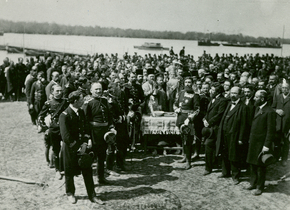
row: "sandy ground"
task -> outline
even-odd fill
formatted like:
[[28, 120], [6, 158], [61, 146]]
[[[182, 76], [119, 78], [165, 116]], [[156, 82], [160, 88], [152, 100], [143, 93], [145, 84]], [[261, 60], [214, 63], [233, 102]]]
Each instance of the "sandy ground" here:
[[[290, 177], [283, 182], [278, 182], [278, 178], [290, 170], [290, 160], [286, 168], [277, 163], [267, 168], [268, 172], [265, 192], [260, 197], [253, 196], [251, 192], [243, 189], [249, 185], [247, 176], [242, 177], [242, 183], [234, 186], [231, 179], [218, 179], [219, 170], [207, 176], [202, 176], [204, 169], [204, 163], [202, 159], [193, 163], [193, 168], [187, 171], [183, 170], [183, 165], [175, 162], [180, 156], [171, 155], [163, 156], [146, 155], [139, 153], [129, 154], [127, 161], [127, 167], [130, 171], [117, 177], [111, 176], [107, 178], [114, 183], [110, 186], [96, 186], [96, 190], [107, 204], [103, 206], [91, 203], [87, 197], [83, 181], [81, 176], [75, 177], [77, 204], [70, 204], [65, 196], [64, 180], [56, 180], [54, 170], [48, 168], [45, 161], [44, 152], [43, 133], [38, 134], [35, 127], [31, 125], [25, 102], [2, 102], [0, 106], [0, 175], [24, 178], [47, 184], [49, 186], [42, 186], [9, 181], [0, 179], [0, 209], [100, 209], [173, 209], [255, 209], [279, 209], [283, 210], [290, 209]], [[98, 178], [94, 177], [96, 184]]]

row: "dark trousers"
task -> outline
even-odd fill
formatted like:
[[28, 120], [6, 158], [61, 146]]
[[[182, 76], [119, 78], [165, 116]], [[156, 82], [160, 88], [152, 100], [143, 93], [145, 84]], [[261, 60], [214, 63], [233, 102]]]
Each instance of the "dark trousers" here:
[[280, 158], [281, 156], [282, 161], [287, 161], [288, 157], [289, 149], [289, 136], [287, 139], [283, 132], [279, 131], [278, 133], [277, 131], [276, 138], [274, 151], [274, 155], [277, 160], [281, 159]]
[[116, 159], [116, 166], [119, 168], [123, 168], [124, 166], [125, 158], [127, 150], [127, 147], [121, 146], [120, 145], [118, 149], [118, 144], [116, 145], [110, 144], [112, 145], [108, 145], [106, 160], [106, 168], [110, 170], [112, 170], [114, 166], [115, 161]]
[[266, 176], [266, 167], [255, 165], [251, 164], [250, 169], [251, 169], [251, 173], [250, 182], [251, 186], [255, 186], [257, 189], [262, 190], [264, 189], [265, 182]]
[[60, 153], [61, 145], [61, 140], [62, 140], [59, 129], [55, 128], [50, 128], [50, 138], [53, 154], [54, 152], [54, 159], [55, 167], [56, 171], [63, 171], [60, 166], [59, 153]]
[[40, 101], [36, 101], [35, 100], [34, 105], [33, 107], [37, 118], [39, 114], [45, 102], [45, 101], [38, 100]]
[[93, 144], [92, 149], [94, 153], [95, 157], [96, 160], [97, 158], [97, 166], [98, 178], [100, 179], [104, 179], [104, 163], [106, 159], [106, 155], [107, 145], [105, 141], [104, 140], [104, 136], [105, 134], [108, 130], [108, 126], [105, 126], [101, 127], [93, 127], [92, 130], [92, 140]]
[[103, 145], [93, 145], [93, 150], [95, 157], [96, 159], [97, 157], [97, 169], [99, 181], [101, 179], [104, 179], [104, 163], [106, 159], [106, 153], [107, 145], [105, 144], [101, 144]]
[[27, 103], [29, 115], [30, 115], [32, 123], [35, 125], [36, 125], [37, 115], [34, 109], [32, 108], [31, 110], [29, 106], [31, 105], [28, 103]]
[[206, 139], [205, 144], [205, 170], [209, 172], [212, 172], [212, 168], [213, 169], [216, 158], [216, 148], [215, 144], [216, 140], [214, 139]]
[[122, 168], [124, 167], [125, 159], [127, 153], [127, 149], [129, 145], [129, 136], [127, 128], [127, 124], [124, 122], [122, 123], [117, 123], [115, 126], [117, 131], [116, 142], [116, 164], [118, 168]]
[[110, 170], [112, 170], [115, 162], [115, 154], [116, 146], [113, 144], [109, 144], [107, 148], [106, 164], [106, 168]]
[[228, 156], [226, 156], [222, 154], [222, 175], [225, 176], [229, 176], [231, 175], [233, 180], [235, 180], [239, 179], [240, 175], [241, 168], [241, 164], [239, 162], [231, 161], [228, 160]]
[[[82, 174], [86, 188], [89, 199], [92, 199], [95, 195], [94, 184], [92, 174], [92, 169], [90, 168], [86, 169], [82, 169]], [[65, 179], [66, 193], [68, 195], [74, 195], [75, 193], [74, 176], [71, 176], [65, 175]]]
[[194, 136], [192, 135], [182, 135], [183, 145], [184, 152], [186, 160], [189, 163], [191, 163], [191, 158], [193, 145], [192, 145], [194, 138]]
[[228, 143], [227, 135], [225, 134], [223, 139], [222, 152], [222, 175], [225, 176], [229, 176], [231, 175], [233, 179], [239, 179], [240, 173], [241, 164], [240, 163], [235, 161], [231, 161], [229, 160]]

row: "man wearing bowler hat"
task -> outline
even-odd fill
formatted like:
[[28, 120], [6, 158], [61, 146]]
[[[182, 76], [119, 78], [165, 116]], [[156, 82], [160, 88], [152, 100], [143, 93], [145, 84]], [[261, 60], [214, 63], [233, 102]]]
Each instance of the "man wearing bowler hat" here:
[[265, 180], [266, 176], [266, 166], [261, 162], [261, 158], [262, 154], [267, 153], [272, 150], [272, 142], [275, 137], [276, 125], [276, 114], [272, 108], [269, 105], [267, 101], [267, 92], [264, 90], [258, 90], [255, 95], [255, 101], [256, 107], [254, 118], [253, 118], [249, 141], [249, 148], [248, 152], [247, 161], [250, 165], [251, 172], [250, 183], [250, 187], [246, 188], [249, 190], [256, 189], [253, 193], [253, 195], [261, 195], [264, 189]]

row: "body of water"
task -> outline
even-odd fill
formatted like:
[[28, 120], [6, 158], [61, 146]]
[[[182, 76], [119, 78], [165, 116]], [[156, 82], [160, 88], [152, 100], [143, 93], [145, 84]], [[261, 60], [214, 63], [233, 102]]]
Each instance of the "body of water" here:
[[[195, 60], [205, 51], [213, 56], [217, 53], [218, 55], [227, 54], [239, 54], [237, 55], [251, 54], [255, 55], [256, 53], [263, 54], [273, 54], [277, 56], [284, 56], [282, 57], [290, 56], [290, 45], [283, 45], [283, 49], [261, 48], [250, 48], [218, 46], [198, 46], [197, 41], [185, 40], [150, 39], [129, 38], [109, 37], [76, 36], [56, 35], [25, 34], [24, 34], [5, 33], [4, 36], [0, 36], [0, 45], [23, 46], [30, 48], [50, 50], [64, 52], [85, 54], [102, 53], [118, 53], [120, 58], [127, 51], [129, 55], [135, 52], [142, 56], [149, 53], [154, 54], [169, 54], [169, 51], [159, 50], [140, 50], [133, 47], [135, 46], [139, 46], [146, 42], [161, 43], [165, 47], [169, 48], [173, 45], [174, 52], [179, 54], [179, 52], [185, 45], [185, 54], [189, 54], [194, 56]], [[15, 61], [16, 61], [18, 57], [24, 57], [24, 54], [9, 54], [4, 51], [0, 51], [0, 58], [1, 62], [5, 57], [8, 57]]]

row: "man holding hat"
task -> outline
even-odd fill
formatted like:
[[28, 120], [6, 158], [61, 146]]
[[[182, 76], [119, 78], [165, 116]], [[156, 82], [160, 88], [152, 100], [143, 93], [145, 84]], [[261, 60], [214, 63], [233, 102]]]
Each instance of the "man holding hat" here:
[[258, 90], [255, 95], [255, 103], [256, 107], [254, 118], [253, 118], [249, 141], [249, 148], [248, 152], [247, 161], [250, 165], [251, 172], [250, 183], [250, 187], [246, 188], [249, 190], [256, 189], [253, 193], [253, 195], [261, 195], [264, 189], [265, 180], [266, 176], [266, 166], [261, 160], [263, 154], [267, 153], [271, 150], [273, 139], [275, 138], [276, 126], [276, 114], [272, 108], [268, 105], [267, 98], [267, 92], [264, 90]]
[[105, 179], [104, 174], [104, 162], [106, 158], [107, 143], [104, 139], [104, 135], [109, 131], [116, 132], [114, 128], [112, 115], [109, 109], [109, 105], [106, 97], [101, 96], [103, 93], [102, 84], [97, 82], [98, 83], [92, 83], [91, 88], [92, 98], [85, 103], [87, 103], [84, 109], [86, 116], [87, 120], [90, 124], [92, 141], [92, 148], [98, 161], [97, 169], [98, 173], [99, 184], [109, 184], [109, 182]]
[[62, 149], [64, 169], [65, 171], [65, 181], [66, 193], [70, 202], [74, 204], [76, 203], [75, 193], [74, 176], [82, 173], [86, 188], [87, 192], [89, 198], [92, 202], [100, 204], [104, 204], [101, 200], [97, 198], [94, 188], [94, 184], [91, 165], [92, 161], [85, 165], [87, 166], [79, 164], [80, 155], [84, 155], [88, 147], [88, 143], [85, 138], [87, 129], [86, 130], [85, 116], [83, 110], [79, 108], [83, 105], [83, 96], [80, 91], [75, 91], [69, 94], [68, 100], [70, 104], [66, 110], [62, 112], [59, 118], [60, 127], [60, 131], [63, 141]]
[[213, 129], [213, 137], [205, 142], [205, 171], [203, 175], [207, 175], [211, 173], [212, 171], [215, 160], [215, 152], [216, 136], [220, 122], [225, 110], [227, 105], [227, 101], [222, 94], [223, 92], [223, 86], [218, 83], [214, 83], [211, 88], [210, 91], [211, 100], [208, 107], [207, 112], [204, 118], [203, 117], [203, 122], [205, 127], [209, 127]]
[[185, 152], [185, 157], [180, 161], [181, 163], [186, 162], [185, 170], [186, 168], [186, 170], [191, 168], [191, 164], [192, 146], [194, 139], [195, 131], [194, 127], [195, 117], [198, 115], [200, 106], [200, 98], [198, 94], [195, 94], [192, 88], [192, 84], [193, 84], [192, 78], [188, 77], [184, 79], [185, 83], [185, 89], [179, 93], [179, 95], [174, 105], [174, 111], [178, 114], [177, 117], [176, 125], [179, 127], [182, 139], [184, 154]]

